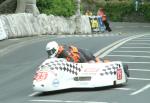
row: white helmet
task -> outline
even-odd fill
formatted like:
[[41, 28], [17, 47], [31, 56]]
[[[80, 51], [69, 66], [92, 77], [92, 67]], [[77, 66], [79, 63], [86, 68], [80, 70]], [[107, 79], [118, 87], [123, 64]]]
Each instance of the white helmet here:
[[47, 42], [46, 48], [47, 54], [48, 52], [48, 57], [55, 57], [58, 52], [59, 46], [57, 42], [53, 41], [48, 43]]

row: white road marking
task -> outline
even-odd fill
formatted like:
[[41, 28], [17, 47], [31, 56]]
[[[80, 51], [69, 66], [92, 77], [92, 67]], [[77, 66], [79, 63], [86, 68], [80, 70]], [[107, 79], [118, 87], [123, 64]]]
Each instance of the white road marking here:
[[16, 41], [20, 39], [17, 38], [12, 39], [7, 39], [11, 41], [12, 40], [12, 41]]
[[112, 52], [121, 53], [127, 53], [125, 52], [130, 53], [150, 53], [150, 51], [114, 51]]
[[116, 45], [120, 42], [124, 40], [124, 39], [117, 41], [101, 49], [93, 55], [97, 56], [101, 54], [108, 49]]
[[[150, 37], [146, 37], [144, 36], [144, 37], [142, 37], [141, 39], [144, 39], [144, 40], [150, 40]], [[140, 39], [140, 38], [139, 38]]]
[[138, 41], [142, 40], [146, 40], [146, 41], [150, 40], [150, 38], [139, 38], [132, 41], [134, 41], [138, 40], [136, 41], [140, 40]]
[[130, 28], [134, 28], [139, 26], [136, 25], [127, 26]]
[[127, 79], [132, 80], [137, 80], [146, 81], [150, 81], [150, 79], [148, 78], [136, 78], [130, 77]]
[[145, 27], [150, 27], [150, 26], [147, 25], [148, 26], [144, 25], [146, 26], [142, 26]]
[[109, 103], [107, 102], [103, 102], [89, 101], [70, 101], [66, 100], [68, 101], [62, 100], [42, 100], [38, 99], [36, 100], [30, 100], [28, 101], [37, 102], [50, 102], [54, 103], [52, 102], [63, 103]]
[[134, 48], [132, 49], [136, 48], [141, 49], [147, 48], [150, 48], [150, 47], [120, 47], [123, 48]]
[[142, 56], [130, 55], [108, 55], [106, 56], [117, 57], [133, 57], [146, 58], [150, 58], [150, 56]]
[[133, 64], [150, 64], [150, 62], [125, 62], [125, 61], [122, 63]]
[[31, 97], [39, 94], [41, 92], [32, 92], [34, 93], [27, 95]]
[[101, 37], [114, 36], [118, 34], [90, 34], [92, 35], [88, 34], [90, 35], [59, 35], [58, 38], [73, 37]]
[[[108, 46], [107, 47], [107, 48], [102, 49], [96, 53], [95, 52], [95, 56], [98, 56], [99, 54], [99, 57], [104, 57], [117, 48], [127, 42], [133, 39], [135, 39], [146, 35], [147, 34], [143, 35], [131, 36], [124, 39], [122, 39], [118, 41], [113, 43], [113, 46], [112, 44]], [[104, 53], [104, 51], [105, 51], [105, 52]]]
[[150, 41], [150, 40], [138, 39], [134, 40], [131, 41], [144, 41], [145, 42], [146, 41]]
[[122, 26], [117, 26], [114, 28], [125, 28]]
[[135, 89], [127, 88], [115, 88], [115, 89], [128, 91], [130, 90], [134, 90]]
[[138, 45], [150, 45], [149, 43], [128, 43], [126, 44]]
[[139, 71], [146, 72], [150, 72], [150, 69], [128, 69], [131, 71]]
[[130, 94], [131, 95], [136, 95], [140, 93], [145, 91], [146, 90], [150, 88], [150, 84], [147, 85], [140, 89]]

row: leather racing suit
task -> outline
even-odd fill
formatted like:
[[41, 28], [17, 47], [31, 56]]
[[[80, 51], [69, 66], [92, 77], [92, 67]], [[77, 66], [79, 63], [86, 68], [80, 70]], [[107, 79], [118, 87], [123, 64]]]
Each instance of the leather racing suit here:
[[96, 61], [96, 57], [90, 52], [86, 49], [77, 48], [77, 47], [71, 45], [71, 46], [64, 45], [60, 45], [58, 51], [57, 55], [56, 56], [56, 57], [61, 58], [66, 58], [68, 62], [69, 61], [72, 62], [81, 63], [90, 62], [88, 61], [92, 60]]

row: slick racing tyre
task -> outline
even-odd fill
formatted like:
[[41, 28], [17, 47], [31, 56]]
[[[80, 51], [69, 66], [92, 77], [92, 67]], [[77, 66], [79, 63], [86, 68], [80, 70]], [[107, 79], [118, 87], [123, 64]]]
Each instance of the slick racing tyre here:
[[130, 77], [130, 74], [128, 69], [128, 65], [127, 64], [123, 64], [123, 68], [125, 73], [127, 77]]

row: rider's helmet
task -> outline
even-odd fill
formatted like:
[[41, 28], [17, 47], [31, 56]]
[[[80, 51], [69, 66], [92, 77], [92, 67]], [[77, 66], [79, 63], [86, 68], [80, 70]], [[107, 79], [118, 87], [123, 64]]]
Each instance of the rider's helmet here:
[[59, 46], [57, 42], [53, 41], [50, 41], [52, 42], [47, 43], [46, 48], [47, 54], [48, 52], [48, 57], [55, 57], [58, 52]]

